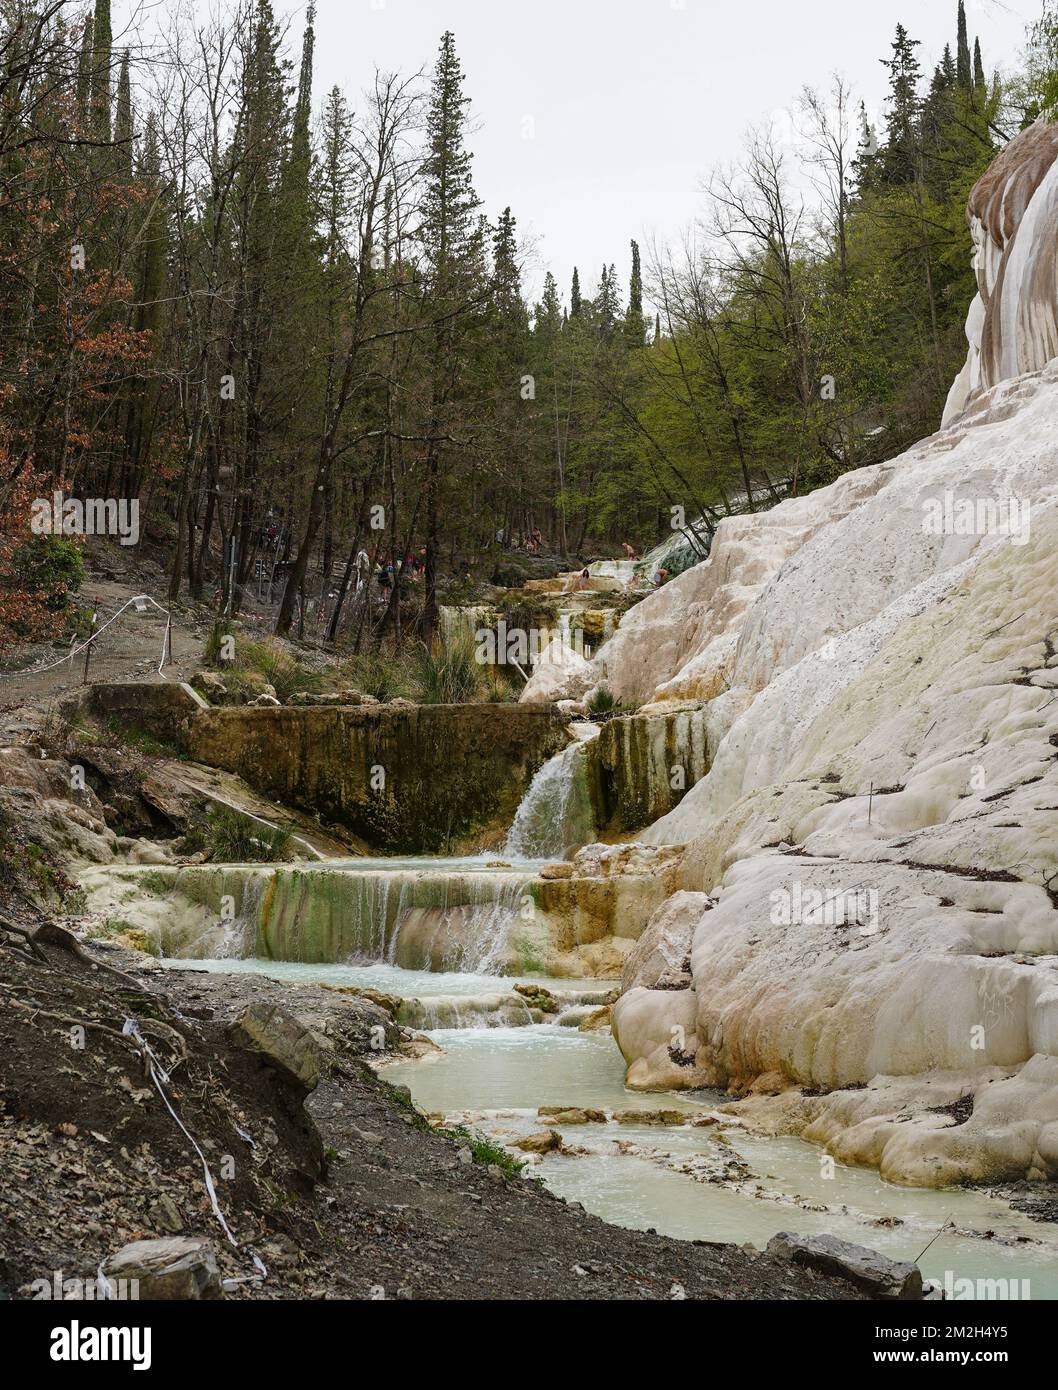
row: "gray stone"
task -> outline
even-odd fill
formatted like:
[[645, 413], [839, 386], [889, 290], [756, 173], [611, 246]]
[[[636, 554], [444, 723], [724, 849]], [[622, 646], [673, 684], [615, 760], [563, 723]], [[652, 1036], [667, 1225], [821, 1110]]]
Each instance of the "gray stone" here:
[[211, 698], [224, 698], [228, 693], [227, 688], [219, 675], [209, 670], [199, 670], [192, 676], [191, 681], [192, 686], [202, 693]]
[[803, 1236], [788, 1232], [780, 1232], [771, 1238], [766, 1247], [766, 1254], [824, 1272], [849, 1279], [878, 1299], [910, 1301], [923, 1298], [923, 1280], [918, 1265], [905, 1261], [894, 1261], [875, 1251], [827, 1235]]
[[306, 1093], [316, 1089], [320, 1074], [320, 1052], [318, 1044], [306, 1028], [290, 1013], [274, 1003], [259, 1001], [246, 1006], [227, 1031], [235, 1046], [258, 1053], [288, 1082]]
[[141, 1300], [205, 1300], [222, 1298], [223, 1290], [211, 1242], [202, 1237], [174, 1237], [132, 1242], [119, 1249], [104, 1265], [104, 1272], [109, 1280], [138, 1280], [138, 1295]]

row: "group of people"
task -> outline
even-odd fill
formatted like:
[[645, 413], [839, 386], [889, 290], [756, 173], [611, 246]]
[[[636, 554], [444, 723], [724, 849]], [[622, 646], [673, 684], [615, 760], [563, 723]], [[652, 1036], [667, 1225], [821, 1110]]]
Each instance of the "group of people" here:
[[[398, 576], [398, 567], [392, 556], [377, 556], [374, 563], [374, 576], [380, 588], [385, 592], [389, 592]], [[418, 553], [408, 552], [403, 563], [399, 568], [399, 578], [417, 581], [425, 571], [425, 546]]]

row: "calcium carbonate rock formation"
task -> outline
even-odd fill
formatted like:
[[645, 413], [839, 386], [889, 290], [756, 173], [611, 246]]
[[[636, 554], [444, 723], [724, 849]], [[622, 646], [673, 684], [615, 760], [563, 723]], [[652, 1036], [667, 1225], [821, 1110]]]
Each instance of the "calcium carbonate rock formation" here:
[[681, 885], [716, 900], [693, 924], [690, 989], [651, 987], [650, 975], [635, 978], [614, 1009], [613, 1027], [636, 1088], [723, 1085], [753, 1096], [738, 1107], [761, 1124], [822, 1142], [843, 1161], [876, 1165], [892, 1180], [928, 1184], [1058, 1175], [1058, 359], [1056, 129], [1037, 125], [1011, 143], [970, 197], [982, 302], [970, 315], [971, 360], [939, 433], [886, 464], [856, 471], [808, 497], [721, 523], [710, 558], [633, 609], [596, 661], [621, 698], [664, 702], [690, 696], [706, 700], [710, 772], [641, 837], [651, 844], [684, 846]]
[[1041, 119], [1010, 142], [971, 191], [967, 212], [975, 247], [974, 263], [979, 289], [969, 311], [966, 328], [969, 350], [966, 364], [951, 389], [943, 418], [946, 425], [956, 418], [980, 391], [1014, 376], [1039, 369], [1058, 354], [1058, 246], [1054, 234], [1058, 205], [1058, 128]]

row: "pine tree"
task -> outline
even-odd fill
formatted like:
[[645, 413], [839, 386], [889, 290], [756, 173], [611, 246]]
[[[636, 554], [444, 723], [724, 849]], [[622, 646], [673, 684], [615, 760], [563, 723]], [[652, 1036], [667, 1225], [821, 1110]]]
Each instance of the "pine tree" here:
[[534, 332], [552, 340], [559, 330], [562, 322], [562, 312], [556, 280], [549, 270], [545, 275], [542, 298], [536, 309], [534, 316]]
[[524, 313], [524, 307], [521, 295], [521, 280], [517, 257], [516, 222], [508, 206], [500, 216], [493, 238], [492, 300], [497, 311], [508, 319], [519, 320]]
[[447, 291], [449, 278], [457, 273], [460, 261], [465, 260], [475, 232], [479, 200], [474, 190], [471, 170], [472, 156], [465, 145], [468, 99], [462, 94], [463, 75], [451, 31], [446, 31], [442, 38], [432, 86], [427, 121], [428, 153], [424, 168], [425, 185], [421, 222], [422, 236], [435, 286]]
[[315, 4], [313, 0], [308, 9], [303, 40], [301, 64], [292, 127], [289, 161], [287, 165], [286, 182], [288, 194], [303, 204], [307, 210], [311, 159], [310, 130], [314, 44]]
[[445, 468], [445, 436], [451, 432], [447, 422], [460, 391], [460, 343], [470, 316], [476, 312], [477, 278], [481, 270], [479, 203], [472, 180], [472, 156], [466, 146], [468, 98], [463, 94], [463, 75], [451, 30], [443, 34], [431, 88], [426, 127], [428, 153], [424, 165], [425, 184], [421, 206], [420, 234], [426, 257], [426, 288], [430, 311], [437, 320], [431, 355], [430, 417], [427, 426], [424, 501], [426, 544], [422, 630], [427, 645], [431, 644], [437, 620], [437, 582], [441, 535], [440, 490]]
[[593, 302], [593, 310], [597, 323], [604, 333], [610, 333], [617, 323], [620, 313], [619, 289], [614, 264], [607, 267], [604, 263], [602, 270], [596, 296]]
[[902, 24], [897, 24], [890, 59], [881, 61], [890, 73], [890, 92], [888, 100], [886, 143], [880, 153], [881, 175], [884, 182], [892, 184], [911, 183], [915, 175], [920, 103], [918, 94], [919, 64], [914, 50], [919, 46], [919, 41], [911, 40]]
[[970, 50], [968, 42], [967, 27], [964, 0], [959, 0], [958, 8], [957, 35], [957, 77], [958, 85], [968, 92], [972, 86]]

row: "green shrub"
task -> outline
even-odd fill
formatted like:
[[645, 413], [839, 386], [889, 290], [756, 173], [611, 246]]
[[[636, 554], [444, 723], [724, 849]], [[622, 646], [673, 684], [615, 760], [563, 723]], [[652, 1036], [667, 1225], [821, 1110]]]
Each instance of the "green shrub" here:
[[519, 1177], [526, 1165], [524, 1161], [515, 1159], [503, 1148], [477, 1132], [468, 1130], [462, 1126], [440, 1130], [444, 1135], [467, 1146], [470, 1150], [474, 1162], [485, 1166], [496, 1165], [510, 1178]]
[[414, 679], [407, 660], [382, 651], [372, 651], [351, 657], [342, 663], [340, 670], [342, 682], [384, 703], [398, 696], [408, 697], [415, 693]]
[[477, 661], [474, 645], [470, 640], [464, 639], [453, 643], [437, 654], [425, 652], [419, 657], [418, 670], [419, 698], [423, 704], [463, 704], [482, 699], [487, 681], [482, 665]]
[[52, 612], [61, 612], [67, 605], [69, 595], [79, 589], [84, 577], [84, 562], [80, 546], [72, 540], [53, 535], [38, 535], [20, 546], [14, 557], [14, 567], [19, 585], [31, 594], [48, 594], [47, 605]]
[[274, 862], [284, 857], [291, 838], [290, 832], [280, 827], [267, 826], [237, 811], [222, 806], [214, 806], [208, 811], [202, 837], [203, 847], [208, 850], [212, 860], [219, 862]]
[[301, 692], [316, 692], [321, 684], [318, 673], [304, 669], [292, 653], [278, 641], [273, 638], [258, 642], [242, 642], [237, 644], [236, 665], [256, 669], [275, 690], [277, 698], [285, 704], [291, 695]]
[[606, 685], [600, 685], [593, 693], [586, 706], [588, 715], [598, 715], [611, 713], [620, 708], [619, 702], [611, 690]]

